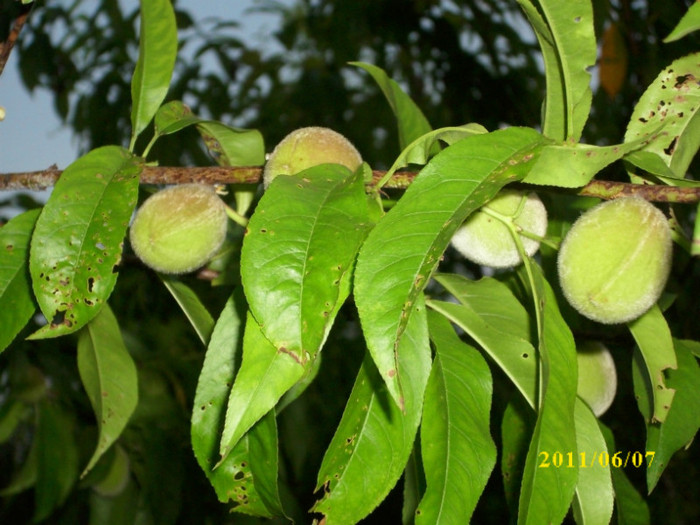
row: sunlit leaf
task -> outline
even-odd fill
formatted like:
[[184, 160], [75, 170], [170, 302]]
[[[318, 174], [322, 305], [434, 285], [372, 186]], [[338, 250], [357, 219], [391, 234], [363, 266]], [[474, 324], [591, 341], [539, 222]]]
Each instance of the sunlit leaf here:
[[35, 311], [35, 307], [28, 269], [29, 249], [31, 235], [40, 210], [36, 209], [25, 212], [13, 218], [0, 228], [0, 328], [0, 353], [4, 350], [12, 341], [20, 330], [26, 325]]
[[92, 151], [68, 166], [56, 184], [37, 221], [31, 244], [30, 269], [34, 294], [48, 324], [30, 337], [35, 338], [55, 337], [76, 331], [89, 322], [100, 310], [112, 291], [117, 279], [116, 267], [121, 258], [123, 239], [136, 202], [142, 162], [122, 148], [114, 146], [106, 146]]
[[274, 408], [281, 397], [309, 372], [310, 364], [302, 365], [297, 358], [289, 353], [280, 351], [265, 337], [259, 325], [249, 312], [246, 319], [243, 343], [242, 361], [229, 396], [220, 446], [220, 463], [224, 461], [239, 441], [257, 421]]
[[643, 357], [651, 387], [650, 391], [653, 399], [652, 414], [646, 416], [652, 422], [661, 422], [665, 420], [674, 398], [675, 390], [666, 385], [665, 376], [667, 369], [677, 369], [677, 361], [670, 329], [658, 306], [654, 305], [650, 310], [634, 321], [628, 323], [628, 327], [634, 338]]
[[182, 282], [171, 276], [160, 275], [161, 280], [178, 304], [192, 325], [203, 344], [208, 344], [214, 325], [214, 321], [210, 313], [192, 289]]
[[691, 33], [700, 29], [700, 4], [696, 1], [690, 5], [688, 10], [668, 36], [663, 40], [664, 44], [678, 40]]
[[425, 310], [421, 300], [411, 318], [398, 352], [400, 364], [406, 376], [405, 410], [401, 411], [392, 400], [370, 356], [366, 355], [336, 432], [324, 456], [317, 480], [317, 490], [322, 490], [322, 497], [311, 510], [324, 514], [327, 523], [355, 523], [369, 514], [382, 501], [397, 482], [411, 453], [421, 416], [424, 392], [430, 371], [430, 351]]
[[522, 400], [518, 399], [509, 403], [504, 411], [501, 426], [501, 471], [506, 502], [512, 515], [517, 515], [518, 498], [529, 444], [534, 428], [536, 414]]
[[430, 337], [434, 344], [436, 354], [426, 390], [421, 431], [422, 458], [426, 477], [427, 488], [416, 512], [415, 524], [426, 524], [468, 522], [485, 487], [496, 461], [496, 448], [490, 433], [490, 420], [492, 385], [491, 373], [484, 359], [478, 351], [461, 341], [447, 320], [435, 312], [429, 312]]
[[132, 105], [131, 116], [132, 132], [131, 147], [132, 151], [137, 137], [150, 123], [167, 94], [174, 67], [177, 51], [177, 29], [174, 11], [170, 0], [141, 0], [141, 18], [138, 61], [132, 78], [131, 87]]
[[537, 420], [525, 465], [519, 505], [518, 521], [523, 524], [560, 523], [566, 515], [573, 497], [578, 473], [577, 465], [567, 468], [541, 467], [546, 454], [551, 455], [556, 452], [577, 454], [574, 414], [577, 384], [576, 350], [573, 336], [560, 314], [553, 291], [545, 280], [539, 267], [531, 260], [533, 295], [538, 314], [538, 349], [540, 358], [539, 395], [540, 400]]
[[[676, 177], [683, 178], [700, 145], [700, 86], [697, 81], [700, 76], [700, 54], [696, 53], [678, 59], [662, 71], [648, 87], [636, 105], [626, 131], [625, 142], [633, 141], [644, 135], [648, 135], [650, 130], [664, 126], [659, 135], [639, 152], [627, 156], [626, 160], [640, 168], [655, 174], [666, 175], [663, 165], [667, 167]], [[661, 168], [657, 167], [658, 160], [650, 160], [656, 158], [661, 160]]]
[[350, 64], [361, 68], [370, 74], [381, 89], [397, 119], [400, 146], [403, 150], [414, 140], [429, 132], [432, 128], [420, 109], [393, 79], [389, 78], [387, 74], [379, 67], [367, 63], [357, 62], [350, 62]]
[[494, 196], [505, 184], [521, 179], [526, 175], [545, 139], [531, 128], [508, 128], [503, 130], [466, 137], [436, 155], [419, 174], [396, 205], [384, 216], [370, 233], [360, 251], [355, 276], [355, 298], [369, 350], [383, 379], [387, 382], [391, 396], [398, 405], [402, 406], [403, 373], [397, 367], [396, 353], [416, 300], [434, 271], [452, 236], [468, 215]]
[[250, 308], [265, 335], [280, 352], [286, 353], [303, 363], [313, 360], [325, 340], [337, 313], [350, 292], [350, 280], [357, 252], [370, 226], [363, 181], [360, 172], [354, 174], [341, 165], [324, 164], [291, 176], [277, 177], [267, 189], [249, 223], [241, 254], [241, 278]]
[[651, 462], [645, 456], [648, 492], [653, 491], [662, 473], [668, 465], [671, 458], [677, 451], [691, 443], [700, 427], [700, 368], [686, 341], [674, 340], [675, 352], [677, 359], [677, 370], [669, 370], [667, 382], [669, 387], [675, 391], [672, 404], [665, 421], [661, 424], [649, 421], [650, 413], [648, 400], [648, 380], [645, 376], [646, 372], [639, 358], [634, 360], [633, 373], [635, 392], [638, 398], [640, 410], [647, 421], [646, 451], [651, 451], [655, 453]]
[[96, 416], [99, 432], [97, 446], [87, 465], [83, 471], [82, 476], [92, 469], [99, 459], [121, 434], [135, 409], [138, 401], [138, 385], [136, 367], [123, 341], [117, 321], [108, 305], [105, 305], [100, 312], [80, 333], [78, 343], [78, 367], [81, 379]]

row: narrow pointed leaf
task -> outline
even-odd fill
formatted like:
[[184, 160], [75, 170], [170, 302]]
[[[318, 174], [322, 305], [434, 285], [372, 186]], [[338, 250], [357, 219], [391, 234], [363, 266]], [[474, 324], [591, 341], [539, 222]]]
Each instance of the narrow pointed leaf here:
[[670, 329], [659, 307], [655, 304], [649, 311], [634, 321], [627, 324], [633, 336], [644, 359], [650, 383], [653, 400], [653, 412], [649, 418], [651, 422], [664, 422], [671, 407], [675, 393], [674, 389], [667, 387], [665, 379], [665, 371], [677, 368], [677, 361]]
[[[576, 434], [578, 454], [573, 456], [573, 460], [579, 465], [578, 478], [573, 509], [575, 518], [578, 525], [608, 525], [611, 521], [614, 504], [614, 495], [612, 483], [610, 461], [600, 461], [601, 454], [607, 453], [609, 459], [616, 451], [609, 452], [603, 435], [598, 425], [598, 420], [588, 407], [581, 399], [577, 397], [575, 409]], [[568, 468], [568, 457], [564, 454], [566, 463], [564, 468]]]
[[491, 373], [485, 360], [477, 350], [461, 341], [445, 318], [434, 312], [429, 312], [430, 337], [434, 344], [436, 353], [426, 391], [421, 432], [422, 455], [427, 485], [425, 495], [417, 508], [415, 524], [427, 524], [468, 522], [485, 487], [496, 461], [496, 447], [490, 435], [490, 418], [492, 387]]
[[545, 139], [533, 130], [525, 128], [509, 128], [490, 133], [473, 135], [454, 144], [434, 157], [414, 181], [397, 204], [389, 211], [369, 234], [359, 254], [355, 279], [355, 298], [368, 348], [393, 399], [400, 407], [403, 403], [401, 370], [397, 368], [396, 353], [416, 299], [428, 282], [452, 236], [468, 215], [494, 196], [506, 183], [521, 179], [526, 175]]
[[539, 267], [531, 260], [532, 277], [534, 286], [533, 295], [538, 313], [538, 347], [540, 359], [540, 376], [539, 381], [540, 399], [538, 415], [525, 466], [520, 497], [518, 522], [522, 524], [559, 523], [564, 519], [573, 498], [578, 473], [575, 465], [570, 468], [542, 468], [543, 453], [551, 455], [556, 452], [577, 454], [574, 412], [576, 397], [577, 373], [576, 352], [573, 336], [560, 314], [553, 291], [545, 280]]
[[676, 60], [661, 72], [657, 78], [651, 83], [636, 105], [626, 131], [625, 142], [629, 142], [649, 133], [649, 129], [655, 129], [664, 126], [658, 136], [641, 150], [626, 157], [627, 160], [642, 169], [660, 175], [667, 175], [663, 167], [667, 167], [676, 177], [683, 178], [700, 145], [700, 85], [697, 80], [700, 76], [700, 53], [695, 53]]
[[28, 268], [29, 264], [29, 250], [31, 235], [40, 210], [36, 209], [25, 212], [13, 218], [0, 228], [0, 327], [0, 353], [8, 346], [30, 319], [35, 311], [35, 307]]
[[700, 3], [694, 2], [689, 8], [688, 10], [668, 36], [662, 41], [665, 43], [676, 41], [691, 33], [700, 29]]
[[243, 346], [242, 362], [229, 396], [220, 448], [221, 464], [239, 441], [257, 421], [274, 408], [281, 397], [300, 380], [301, 380], [310, 368], [310, 361], [303, 365], [294, 355], [277, 349], [263, 334], [261, 328], [249, 312], [246, 319]]
[[214, 326], [214, 321], [211, 315], [192, 289], [182, 282], [170, 276], [160, 275], [161, 280], [178, 304], [190, 322], [203, 344], [207, 345]]
[[91, 151], [70, 165], [57, 182], [37, 221], [30, 249], [30, 269], [34, 294], [48, 324], [30, 337], [35, 338], [55, 337], [76, 331], [89, 322], [100, 310], [112, 291], [117, 279], [116, 267], [121, 260], [122, 244], [137, 198], [142, 161], [120, 147], [107, 146]]
[[259, 131], [235, 128], [226, 125], [220, 122], [203, 119], [198, 117], [184, 104], [180, 101], [171, 101], [160, 107], [155, 117], [155, 131], [157, 136], [161, 136], [171, 134], [192, 125], [196, 125], [210, 152], [219, 165], [226, 166], [258, 166], [263, 164], [265, 160], [265, 153], [263, 137]]
[[225, 459], [214, 469], [219, 459], [219, 445], [228, 399], [236, 369], [240, 361], [240, 352], [242, 325], [236, 300], [232, 297], [226, 304], [217, 321], [209, 343], [198, 382], [193, 408], [191, 434], [192, 447], [197, 461], [215, 490], [220, 502], [233, 501], [235, 511], [262, 517], [282, 515], [281, 505], [277, 491], [277, 434], [275, 417], [273, 411], [262, 417], [238, 443]]
[[314, 358], [325, 340], [338, 310], [350, 293], [350, 280], [356, 255], [369, 227], [368, 210], [363, 181], [359, 172], [354, 174], [341, 165], [326, 164], [309, 169], [293, 176], [277, 177], [266, 191], [249, 223], [241, 254], [241, 279], [251, 310], [266, 336], [279, 351], [287, 353], [304, 363]]
[[531, 322], [528, 313], [506, 285], [492, 278], [484, 278], [478, 281], [473, 281], [459, 275], [443, 274], [435, 274], [434, 279], [456, 298], [460, 304], [442, 301], [430, 301], [429, 306], [442, 314], [462, 329], [482, 347], [516, 386], [530, 406], [534, 408], [536, 404], [537, 357], [535, 348], [530, 341], [531, 333]]
[[405, 411], [400, 411], [388, 394], [386, 384], [378, 374], [370, 356], [366, 355], [336, 432], [324, 456], [317, 480], [317, 490], [323, 489], [323, 496], [311, 510], [324, 514], [327, 523], [354, 524], [374, 510], [395, 485], [406, 465], [412, 450], [421, 416], [424, 392], [430, 371], [430, 351], [425, 310], [421, 299], [409, 323], [398, 353], [400, 362], [406, 376]]
[[131, 114], [132, 134], [132, 149], [137, 136], [146, 128], [153, 118], [167, 93], [172, 75], [177, 53], [177, 29], [174, 11], [170, 0], [141, 0], [141, 19], [139, 45], [139, 55], [131, 84], [132, 106]]
[[87, 474], [123, 431], [136, 407], [138, 399], [138, 383], [136, 367], [123, 341], [117, 321], [108, 305], [105, 305], [98, 315], [80, 332], [78, 343], [78, 367], [81, 379], [96, 416], [99, 431], [97, 446], [82, 474]]
[[647, 434], [646, 451], [655, 452], [652, 460], [645, 458], [648, 491], [652, 492], [672, 457], [676, 452], [692, 442], [700, 426], [700, 368], [690, 349], [690, 345], [685, 340], [674, 340], [675, 351], [677, 359], [677, 370], [669, 370], [667, 382], [675, 391], [671, 407], [663, 424], [649, 422], [650, 413], [646, 386], [648, 380], [644, 377], [645, 371], [638, 358], [634, 360], [633, 374], [635, 390], [641, 410], [647, 421], [646, 430]]
[[508, 404], [504, 412], [501, 427], [501, 470], [506, 501], [510, 512], [513, 516], [517, 515], [520, 486], [524, 470], [529, 444], [534, 428], [536, 414], [521, 399], [516, 399]]
[[428, 132], [432, 129], [428, 121], [420, 109], [395, 81], [389, 77], [381, 68], [370, 64], [359, 62], [350, 62], [350, 64], [361, 68], [368, 72], [374, 79], [382, 91], [397, 119], [400, 148], [405, 148], [414, 140]]

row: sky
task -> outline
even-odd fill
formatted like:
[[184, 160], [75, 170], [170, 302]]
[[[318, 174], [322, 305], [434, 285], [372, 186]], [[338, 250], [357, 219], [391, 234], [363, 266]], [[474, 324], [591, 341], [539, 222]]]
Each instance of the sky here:
[[[0, 105], [4, 108], [6, 113], [4, 121], [0, 121], [0, 174], [7, 173], [41, 170], [55, 164], [60, 168], [64, 168], [78, 157], [78, 146], [72, 135], [71, 130], [63, 126], [55, 113], [50, 93], [44, 90], [36, 90], [31, 94], [26, 91], [22, 85], [17, 66], [18, 55], [13, 52], [0, 78]], [[239, 17], [245, 28], [244, 36], [261, 40], [264, 33], [272, 29], [275, 19], [264, 15], [252, 15], [245, 11], [260, 4], [259, 0], [179, 0], [177, 5], [187, 10], [197, 19], [216, 16], [225, 11], [230, 18]], [[119, 0], [125, 7], [137, 4], [136, 0]]]

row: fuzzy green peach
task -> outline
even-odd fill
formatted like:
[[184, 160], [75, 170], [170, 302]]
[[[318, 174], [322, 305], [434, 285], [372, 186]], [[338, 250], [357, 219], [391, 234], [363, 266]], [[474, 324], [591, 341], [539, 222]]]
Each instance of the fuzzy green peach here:
[[287, 135], [275, 148], [270, 155], [265, 165], [263, 176], [264, 187], [267, 188], [273, 179], [280, 175], [292, 175], [311, 167], [322, 164], [329, 163], [342, 164], [354, 172], [363, 162], [360, 154], [351, 142], [341, 134], [329, 128], [313, 126], [298, 129]]
[[148, 266], [161, 273], [178, 274], [190, 272], [206, 264], [220, 248], [225, 238], [228, 220], [225, 205], [212, 187], [202, 184], [185, 184], [168, 188], [150, 196], [137, 211], [130, 230], [130, 241], [136, 255]]
[[602, 203], [590, 209], [577, 219], [563, 241], [558, 256], [558, 270], [561, 287], [566, 300], [583, 316], [603, 324], [617, 324], [634, 320], [647, 311], [659, 298], [666, 284], [671, 269], [672, 246], [671, 231], [665, 215], [652, 204], [640, 198], [626, 197]]
[[610, 352], [606, 346], [596, 341], [588, 341], [581, 344], [577, 349], [578, 378], [577, 395], [582, 398], [598, 418], [607, 411], [614, 400], [617, 388], [617, 375], [614, 361]]
[[[507, 268], [517, 266], [522, 260], [510, 230], [503, 222], [489, 213], [490, 211], [506, 217], [513, 217], [514, 223], [523, 231], [542, 237], [547, 233], [547, 211], [536, 193], [526, 193], [514, 190], [504, 190], [479, 210], [473, 213], [457, 231], [451, 241], [453, 247], [467, 259], [477, 264], [494, 268]], [[527, 256], [532, 256], [539, 248], [539, 241], [519, 235]]]

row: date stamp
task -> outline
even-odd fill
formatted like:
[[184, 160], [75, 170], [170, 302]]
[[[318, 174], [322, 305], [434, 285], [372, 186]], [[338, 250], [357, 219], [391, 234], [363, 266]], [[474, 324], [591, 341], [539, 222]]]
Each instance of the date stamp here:
[[610, 454], [606, 451], [589, 453], [585, 452], [551, 452], [541, 451], [538, 456], [539, 461], [538, 468], [592, 468], [597, 465], [604, 468], [612, 467], [615, 468], [625, 468], [629, 465], [635, 468], [640, 468], [646, 463], [647, 467], [651, 466], [656, 452], [652, 451], [643, 452], [639, 451], [620, 451]]

